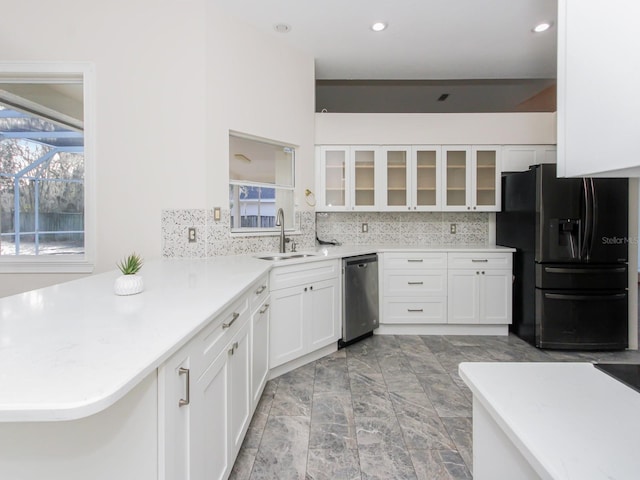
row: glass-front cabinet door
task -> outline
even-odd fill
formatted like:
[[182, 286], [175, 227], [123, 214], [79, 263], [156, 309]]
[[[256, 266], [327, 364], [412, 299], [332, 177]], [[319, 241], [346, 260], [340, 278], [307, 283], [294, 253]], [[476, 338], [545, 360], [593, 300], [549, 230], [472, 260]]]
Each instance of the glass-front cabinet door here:
[[385, 201], [384, 210], [407, 210], [411, 209], [411, 181], [410, 168], [411, 148], [402, 146], [386, 146], [381, 148], [382, 162], [384, 166], [385, 180], [385, 190], [384, 188]]
[[378, 147], [368, 146], [353, 146], [351, 149], [351, 160], [353, 184], [351, 188], [352, 196], [352, 210], [375, 210], [378, 205], [377, 199], [379, 171], [377, 171]]
[[320, 148], [320, 168], [322, 195], [319, 207], [322, 210], [347, 210], [349, 205], [349, 171], [348, 164], [350, 147], [332, 146], [324, 146]]
[[501, 184], [500, 179], [500, 146], [475, 146], [472, 148], [473, 168], [474, 168], [473, 201], [472, 209], [478, 211], [498, 211], [500, 207], [501, 194], [500, 189]]
[[432, 211], [439, 210], [441, 205], [441, 151], [440, 146], [414, 146], [412, 149], [412, 197], [411, 204], [413, 210], [422, 211]]
[[444, 210], [471, 210], [471, 200], [470, 196], [471, 178], [470, 162], [471, 156], [471, 148], [467, 146], [442, 146], [443, 166], [443, 186], [444, 190], [443, 207]]

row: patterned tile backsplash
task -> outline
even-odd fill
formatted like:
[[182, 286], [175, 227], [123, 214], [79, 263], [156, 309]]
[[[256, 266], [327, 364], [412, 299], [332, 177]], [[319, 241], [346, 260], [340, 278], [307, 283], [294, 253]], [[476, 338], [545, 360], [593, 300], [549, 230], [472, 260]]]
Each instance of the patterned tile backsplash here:
[[[279, 235], [259, 236], [239, 236], [231, 234], [230, 225], [230, 210], [222, 209], [220, 221], [214, 221], [214, 210], [196, 209], [184, 209], [182, 210], [163, 210], [161, 223], [162, 233], [162, 255], [166, 258], [200, 258], [250, 253], [269, 252], [274, 252], [278, 250]], [[296, 212], [296, 222], [301, 233], [292, 235], [286, 234], [295, 240], [299, 250], [307, 250], [315, 247], [315, 212]], [[188, 228], [196, 228], [196, 242], [188, 242]]]
[[[335, 239], [344, 244], [376, 244], [413, 246], [438, 245], [485, 245], [489, 243], [489, 213], [423, 212], [355, 212], [337, 213], [316, 213], [316, 226], [318, 237], [323, 240]], [[450, 224], [456, 224], [456, 234], [450, 234]], [[362, 223], [367, 223], [368, 233], [362, 233]]]
[[[296, 213], [296, 220], [301, 234], [291, 235], [298, 245], [298, 250], [307, 250], [315, 248], [315, 235], [324, 240], [337, 240], [344, 244], [378, 244], [415, 246], [438, 245], [485, 245], [489, 243], [489, 214], [482, 213], [426, 212], [348, 212], [318, 213], [306, 211]], [[200, 209], [162, 210], [162, 256], [168, 258], [199, 258], [250, 253], [275, 252], [278, 248], [278, 236], [244, 236], [230, 235], [230, 213], [228, 209], [222, 210], [221, 221], [214, 221], [213, 210]], [[188, 242], [188, 230], [191, 226], [196, 228], [196, 242]], [[456, 224], [456, 234], [450, 234], [450, 224]], [[362, 223], [368, 224], [368, 233], [362, 233]]]

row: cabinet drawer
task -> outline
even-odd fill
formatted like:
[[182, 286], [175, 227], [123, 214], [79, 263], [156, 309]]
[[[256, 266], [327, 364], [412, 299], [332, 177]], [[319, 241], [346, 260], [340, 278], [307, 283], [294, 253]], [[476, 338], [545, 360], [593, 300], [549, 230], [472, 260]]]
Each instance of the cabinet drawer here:
[[415, 298], [385, 298], [384, 309], [383, 324], [432, 324], [436, 323], [441, 324], [447, 323], [447, 297], [419, 297]]
[[447, 253], [407, 252], [384, 252], [383, 265], [385, 269], [406, 269], [439, 268], [447, 268]]
[[269, 294], [269, 277], [270, 276], [266, 275], [257, 282], [252, 286], [250, 297], [250, 308], [251, 312], [255, 312], [257, 308], [261, 306]]
[[270, 286], [272, 291], [299, 285], [335, 278], [339, 276], [340, 272], [340, 260], [317, 261], [313, 261], [289, 266], [278, 266], [272, 269], [270, 276]]
[[479, 253], [468, 252], [470, 253], [448, 253], [448, 269], [473, 269], [477, 268], [486, 269], [512, 269], [512, 253], [506, 253], [478, 252]]
[[422, 295], [433, 296], [446, 296], [447, 292], [447, 274], [446, 270], [431, 270], [427, 272], [406, 270], [393, 270], [384, 272], [384, 296], [418, 296]]
[[200, 374], [205, 366], [210, 364], [235, 334], [249, 319], [249, 295], [245, 295], [235, 302], [220, 315], [216, 316], [212, 321], [196, 338], [194, 343], [196, 355], [194, 359], [195, 364], [191, 366]]

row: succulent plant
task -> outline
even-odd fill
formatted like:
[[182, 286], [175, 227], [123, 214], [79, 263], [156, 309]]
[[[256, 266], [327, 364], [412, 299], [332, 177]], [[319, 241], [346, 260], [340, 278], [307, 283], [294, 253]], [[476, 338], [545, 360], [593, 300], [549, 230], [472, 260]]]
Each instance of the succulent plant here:
[[137, 254], [133, 253], [117, 264], [118, 268], [119, 268], [123, 275], [133, 275], [137, 273], [141, 269], [143, 265], [143, 261], [141, 257]]

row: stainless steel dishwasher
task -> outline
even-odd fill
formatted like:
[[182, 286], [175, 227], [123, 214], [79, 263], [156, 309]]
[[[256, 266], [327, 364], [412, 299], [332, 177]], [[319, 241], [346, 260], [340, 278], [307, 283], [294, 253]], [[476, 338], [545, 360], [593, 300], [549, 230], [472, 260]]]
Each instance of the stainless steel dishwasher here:
[[378, 262], [377, 253], [359, 256], [343, 258], [343, 321], [342, 338], [339, 342], [339, 347], [343, 347], [371, 334], [379, 324]]

